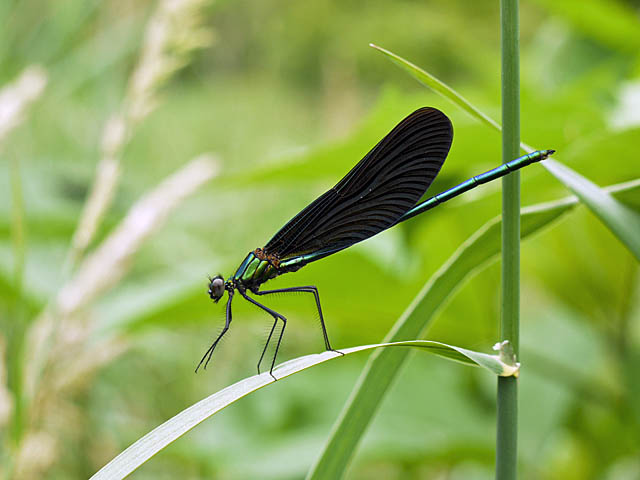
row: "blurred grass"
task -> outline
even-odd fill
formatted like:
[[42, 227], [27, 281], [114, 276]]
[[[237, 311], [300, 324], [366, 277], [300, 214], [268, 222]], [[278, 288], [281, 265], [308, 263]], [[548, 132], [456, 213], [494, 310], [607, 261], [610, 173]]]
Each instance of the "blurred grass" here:
[[[222, 322], [221, 309], [206, 298], [206, 274], [229, 274], [248, 251], [265, 242], [290, 216], [340, 178], [397, 121], [418, 106], [433, 105], [446, 111], [454, 121], [455, 139], [450, 156], [431, 194], [500, 163], [500, 137], [432, 94], [370, 50], [368, 42], [384, 45], [434, 72], [495, 118], [499, 110], [498, 5], [463, 1], [339, 3], [323, 0], [312, 5], [242, 0], [208, 5], [204, 22], [216, 34], [216, 45], [203, 51], [164, 89], [158, 109], [140, 126], [122, 156], [123, 180], [93, 246], [105, 239], [137, 198], [202, 150], [218, 152], [225, 163], [220, 177], [187, 202], [136, 256], [127, 275], [83, 314], [96, 343], [108, 336], [124, 337], [131, 349], [56, 398], [56, 415], [30, 420], [45, 429], [56, 448], [39, 478], [87, 477], [148, 430], [204, 396], [251, 373], [270, 323], [259, 312], [238, 303], [232, 330], [205, 376], [191, 372]], [[638, 262], [585, 208], [579, 208], [558, 225], [522, 245], [522, 353], [527, 373], [521, 377], [521, 477], [550, 479], [633, 478], [640, 427], [632, 373], [640, 347]], [[39, 61], [51, 74], [46, 93], [3, 145], [0, 161], [0, 331], [10, 351], [22, 342], [10, 305], [17, 299], [11, 233], [10, 163], [18, 158], [22, 180], [26, 237], [23, 310], [27, 326], [56, 292], [62, 279], [61, 266], [98, 161], [101, 129], [122, 100], [153, 3], [1, 2], [0, 86], [14, 79], [25, 66]], [[612, 128], [621, 86], [637, 83], [638, 50], [628, 32], [638, 26], [633, 2], [598, 0], [586, 11], [575, 1], [560, 6], [543, 0], [522, 3], [522, 135], [529, 143], [557, 149], [566, 164], [601, 186], [637, 178], [638, 123]], [[137, 473], [138, 478], [302, 478], [315, 458], [365, 359], [346, 359], [239, 402], [156, 457]], [[363, 244], [275, 281], [274, 285], [316, 284], [320, 290], [331, 339], [338, 347], [378, 342], [420, 287], [472, 232], [499, 212], [499, 185], [489, 185]], [[406, 366], [369, 430], [348, 478], [492, 478], [493, 462], [494, 384], [482, 376], [416, 357]], [[437, 316], [429, 332], [430, 338], [483, 351], [497, 339], [499, 269], [494, 265], [470, 281]], [[319, 351], [323, 344], [309, 304], [296, 296], [273, 304], [291, 317], [283, 358]], [[567, 193], [538, 165], [522, 171], [523, 205], [559, 198]], [[582, 368], [576, 357], [591, 359], [579, 389], [549, 366], [549, 357], [564, 368]], [[2, 470], [17, 447], [2, 425]], [[597, 402], [583, 392], [598, 392], [602, 383], [609, 385], [613, 395]], [[637, 212], [640, 206], [637, 195], [618, 198]], [[597, 32], [592, 21], [612, 12], [606, 23]], [[384, 302], [371, 303], [371, 291], [385, 291]], [[425, 375], [437, 383], [422, 386]], [[551, 338], [560, 346], [548, 352]], [[9, 366], [21, 357], [9, 355]]]

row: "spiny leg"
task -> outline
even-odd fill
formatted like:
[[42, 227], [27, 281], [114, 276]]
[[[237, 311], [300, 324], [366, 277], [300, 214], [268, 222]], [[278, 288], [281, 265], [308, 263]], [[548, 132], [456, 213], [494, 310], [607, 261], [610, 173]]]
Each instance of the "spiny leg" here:
[[317, 287], [310, 285], [308, 286], [293, 287], [278, 289], [255, 292], [254, 293], [258, 295], [265, 295], [277, 293], [297, 292], [308, 293], [312, 293], [314, 296], [321, 324], [326, 350], [339, 353], [343, 355], [343, 353], [332, 348], [330, 344], [324, 320]]
[[278, 321], [278, 317], [274, 317], [274, 322], [271, 329], [264, 347], [259, 359], [257, 366], [258, 374], [260, 374], [260, 366], [269, 344]]
[[275, 320], [274, 325], [270, 334], [266, 345], [262, 355], [258, 364], [258, 372], [263, 357], [276, 324], [277, 324], [278, 319], [283, 322], [283, 326], [279, 335], [278, 340], [272, 362], [271, 367], [269, 371], [270, 375], [276, 380], [278, 379], [272, 373], [283, 336], [287, 321], [285, 317], [277, 312], [263, 305], [247, 295], [246, 293], [241, 291], [241, 295], [247, 300], [265, 311], [271, 315]]
[[233, 292], [229, 290], [229, 298], [226, 307], [226, 316], [225, 325], [223, 329], [216, 339], [209, 348], [202, 358], [195, 370], [196, 373], [204, 361], [204, 369], [206, 369], [209, 362], [212, 356], [214, 350], [219, 342], [228, 330], [232, 319], [232, 315], [231, 306], [233, 296]]

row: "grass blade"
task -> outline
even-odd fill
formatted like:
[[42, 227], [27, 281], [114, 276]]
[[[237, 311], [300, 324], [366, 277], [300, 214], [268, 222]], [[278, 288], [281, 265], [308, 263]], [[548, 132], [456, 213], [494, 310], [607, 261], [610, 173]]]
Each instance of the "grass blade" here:
[[501, 128], [497, 122], [481, 111], [456, 91], [434, 76], [430, 74], [416, 65], [401, 57], [381, 47], [374, 44], [368, 44], [373, 48], [388, 56], [391, 60], [402, 68], [424, 85], [432, 89], [437, 93], [450, 100], [474, 117], [500, 132]]
[[[186, 409], [134, 443], [95, 474], [91, 479], [118, 479], [126, 477], [158, 452], [203, 421], [237, 400], [273, 382], [268, 373], [247, 378], [208, 397]], [[452, 276], [456, 286], [455, 278], [466, 278], [473, 270], [497, 255], [499, 248], [500, 222], [494, 219], [469, 240], [441, 271], [429, 283], [430, 287], [421, 299], [422, 309], [410, 316], [413, 324], [408, 326], [397, 325], [395, 329], [407, 332], [412, 328], [420, 328], [419, 321], [425, 327], [430, 318], [420, 319], [419, 315], [437, 307], [437, 295], [448, 297], [447, 286], [453, 283], [447, 277]], [[495, 375], [506, 376], [517, 375], [519, 368], [507, 359], [502, 360], [503, 351], [496, 355], [490, 355], [432, 341], [413, 340], [361, 346], [341, 350], [345, 355], [385, 346], [399, 346], [419, 348], [426, 351], [461, 363], [483, 367]], [[576, 197], [571, 197], [527, 208], [523, 217], [523, 236], [527, 236], [548, 225], [579, 203]], [[273, 373], [280, 379], [340, 356], [334, 352], [325, 352], [291, 360], [278, 366]], [[610, 192], [640, 192], [640, 179], [609, 188]], [[381, 371], [373, 369], [374, 374], [381, 374], [391, 377], [396, 374], [394, 370]], [[406, 349], [384, 348], [379, 352], [392, 351], [401, 352]], [[324, 472], [323, 467], [322, 478], [340, 478]], [[366, 407], [362, 412], [365, 417], [371, 412]], [[384, 391], [373, 400], [379, 403]]]
[[[321, 455], [308, 474], [307, 479], [338, 479], [342, 477], [364, 432], [369, 424], [388, 389], [406, 358], [409, 352], [398, 349], [385, 349], [376, 352], [371, 356], [338, 420], [335, 425]], [[497, 259], [500, 249], [501, 221], [497, 218], [490, 221], [467, 240], [426, 284], [391, 330], [385, 341], [392, 342], [421, 336], [434, 316], [467, 280]], [[521, 238], [525, 238], [541, 230], [571, 210], [579, 202], [575, 196], [560, 200], [523, 208], [521, 222]], [[608, 192], [634, 191], [640, 193], [640, 179], [617, 186], [609, 187]]]
[[544, 162], [547, 169], [576, 195], [627, 247], [634, 255], [640, 262], [640, 214], [616, 200], [609, 194], [589, 180], [581, 176], [571, 169], [558, 162], [551, 160], [551, 162]]
[[[186, 409], [134, 443], [94, 475], [92, 479], [118, 479], [126, 477], [155, 454], [213, 414], [252, 392], [274, 382], [268, 373], [247, 378], [208, 397]], [[430, 319], [429, 311], [434, 312], [469, 274], [498, 255], [500, 223], [496, 218], [473, 236], [428, 284], [405, 316], [408, 321], [396, 323], [395, 331], [406, 333], [412, 329], [422, 331]], [[349, 354], [385, 346], [406, 346], [423, 349], [429, 352], [461, 363], [483, 367], [492, 373], [501, 376], [516, 376], [520, 367], [502, 359], [502, 351], [497, 355], [490, 355], [432, 341], [411, 340], [355, 347], [341, 351]], [[571, 197], [527, 208], [523, 217], [523, 236], [528, 236], [553, 222], [577, 204], [577, 198]], [[342, 355], [333, 352], [325, 352], [298, 358], [281, 364], [274, 372], [280, 379]], [[373, 403], [377, 404], [385, 393], [386, 387], [361, 410], [363, 417], [354, 421], [356, 429], [349, 434], [363, 431], [371, 417]], [[404, 358], [403, 354], [394, 368], [381, 370], [379, 366], [386, 367], [386, 363], [370, 361], [367, 370], [374, 376], [383, 375], [382, 379], [392, 379]], [[609, 192], [640, 192], [640, 179], [609, 188]], [[327, 464], [322, 462], [315, 466], [321, 478], [339, 478], [325, 468]], [[360, 385], [367, 383], [367, 375], [362, 375]], [[403, 353], [401, 349], [382, 349], [383, 354], [385, 350]], [[358, 397], [357, 392], [352, 397], [351, 406]], [[352, 455], [353, 448], [346, 453], [347, 460]], [[424, 319], [419, 318], [421, 314], [428, 314]]]
[[[91, 477], [92, 480], [107, 479], [120, 479], [127, 476], [158, 452], [208, 418], [236, 401], [257, 390], [275, 382], [268, 372], [246, 378], [192, 405], [138, 440]], [[491, 355], [437, 342], [416, 340], [410, 341], [352, 347], [341, 351], [345, 355], [351, 354], [381, 347], [413, 347], [463, 364], [481, 367], [499, 376], [510, 376], [518, 374], [518, 366], [512, 366], [502, 361], [500, 355]], [[293, 359], [278, 366], [273, 373], [279, 380], [299, 372], [332, 359], [343, 357], [340, 353], [328, 351], [320, 354], [313, 354]]]
[[[638, 234], [640, 222], [640, 215], [631, 211], [609, 195], [601, 188], [568, 167], [553, 160], [547, 160], [541, 163], [551, 174], [577, 196], [616, 236], [634, 255], [640, 261], [640, 238]], [[429, 73], [405, 59], [381, 47], [371, 44], [369, 45], [388, 56], [394, 62], [410, 74], [420, 82], [447, 98], [481, 122], [499, 131], [503, 130], [501, 126], [453, 89]], [[520, 148], [528, 153], [538, 150], [521, 141]]]

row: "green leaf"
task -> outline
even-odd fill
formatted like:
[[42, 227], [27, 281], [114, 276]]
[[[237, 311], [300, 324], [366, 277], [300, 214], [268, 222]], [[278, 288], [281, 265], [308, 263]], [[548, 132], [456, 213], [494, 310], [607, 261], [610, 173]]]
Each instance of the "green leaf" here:
[[[112, 460], [93, 476], [92, 480], [105, 479], [120, 479], [127, 476], [158, 452], [208, 418], [234, 402], [255, 391], [275, 382], [268, 372], [246, 378], [206, 398], [184, 410], [137, 441]], [[299, 357], [279, 365], [273, 372], [278, 379], [282, 379], [311, 367], [342, 356], [381, 347], [414, 347], [463, 364], [482, 367], [498, 376], [513, 376], [518, 374], [519, 366], [503, 362], [500, 355], [491, 355], [433, 341], [414, 340], [410, 341], [360, 346], [344, 349], [340, 353], [331, 351]]]
[[640, 47], [640, 39], [637, 34], [638, 24], [636, 12], [631, 5], [624, 2], [605, 0], [592, 0], [588, 2], [577, 0], [565, 0], [561, 2], [550, 0], [537, 0], [538, 3], [544, 6], [553, 14], [568, 22], [579, 32], [609, 47], [635, 55]]
[[560, 163], [550, 159], [543, 163], [548, 170], [574, 193], [627, 247], [634, 255], [640, 262], [640, 214], [616, 200], [609, 194], [586, 178], [581, 176], [571, 169]]
[[[215, 413], [252, 392], [274, 382], [268, 372], [247, 378], [208, 397], [193, 405], [141, 438], [97, 472], [91, 479], [105, 479], [124, 478], [162, 449]], [[411, 331], [423, 331], [433, 314], [470, 274], [496, 256], [499, 250], [500, 222], [495, 218], [470, 238], [430, 281], [394, 328], [397, 333], [394, 338], [407, 337]], [[326, 475], [344, 470], [344, 459], [349, 459], [359, 438], [406, 355], [391, 356], [392, 365], [388, 366], [381, 355], [374, 356], [366, 370], [370, 374], [361, 376], [360, 387], [349, 406], [361, 409], [356, 416], [349, 414], [350, 424], [354, 427], [346, 429], [346, 434], [351, 436], [351, 449], [344, 454], [332, 452], [333, 456], [343, 468], [327, 470], [329, 464], [323, 463], [316, 466], [316, 470], [324, 478], [339, 478]], [[503, 350], [497, 355], [490, 355], [432, 341], [411, 340], [407, 341], [391, 341], [383, 344], [360, 346], [342, 350], [345, 355], [384, 346], [410, 346], [469, 365], [480, 366], [497, 375], [504, 376], [517, 375], [519, 368], [508, 359]], [[527, 236], [550, 224], [578, 203], [577, 198], [572, 197], [524, 209], [522, 235]], [[280, 364], [273, 373], [280, 379], [342, 355], [334, 352], [324, 352], [319, 354], [305, 356]], [[640, 179], [620, 186], [610, 187], [611, 192], [640, 191]], [[362, 403], [362, 390], [367, 387], [371, 397], [364, 395], [365, 404]], [[382, 349], [381, 352], [402, 353], [402, 349]]]
[[[320, 457], [308, 474], [307, 479], [341, 478], [361, 438], [407, 356], [408, 352], [399, 350], [385, 349], [376, 352], [371, 356], [356, 386], [336, 423]], [[497, 218], [487, 223], [467, 240], [426, 284], [391, 330], [385, 341], [390, 342], [400, 341], [407, 338], [420, 338], [434, 316], [466, 281], [497, 258], [501, 247], [501, 220]], [[566, 213], [578, 203], [577, 197], [570, 197], [556, 201], [523, 208], [521, 222], [521, 238], [525, 238], [539, 231]], [[622, 185], [609, 188], [609, 192], [628, 190], [640, 191], [640, 179]]]
[[429, 87], [439, 94], [448, 99], [479, 120], [497, 130], [501, 131], [500, 124], [482, 112], [470, 102], [453, 89], [435, 77], [419, 67], [405, 59], [385, 49], [374, 44], [370, 44], [371, 47], [383, 53], [391, 58], [395, 63], [408, 72], [421, 83]]
[[[634, 255], [640, 261], [640, 215], [633, 212], [616, 200], [595, 184], [568, 167], [552, 160], [540, 162], [552, 175], [576, 195], [618, 238]], [[371, 46], [388, 56], [397, 64], [419, 81], [450, 100], [477, 119], [483, 123], [499, 131], [503, 130], [499, 124], [481, 111], [453, 89], [432, 75], [405, 59], [381, 47], [371, 44]], [[537, 150], [522, 141], [521, 148], [528, 153]]]

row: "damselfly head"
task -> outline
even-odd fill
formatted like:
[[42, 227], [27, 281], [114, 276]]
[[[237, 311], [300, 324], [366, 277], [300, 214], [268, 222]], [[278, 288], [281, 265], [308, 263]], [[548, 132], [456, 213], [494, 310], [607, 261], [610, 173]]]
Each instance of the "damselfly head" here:
[[221, 299], [224, 294], [225, 290], [225, 286], [223, 277], [219, 274], [210, 279], [208, 293], [211, 299], [216, 303]]

